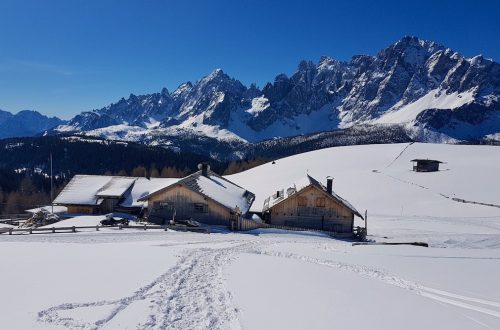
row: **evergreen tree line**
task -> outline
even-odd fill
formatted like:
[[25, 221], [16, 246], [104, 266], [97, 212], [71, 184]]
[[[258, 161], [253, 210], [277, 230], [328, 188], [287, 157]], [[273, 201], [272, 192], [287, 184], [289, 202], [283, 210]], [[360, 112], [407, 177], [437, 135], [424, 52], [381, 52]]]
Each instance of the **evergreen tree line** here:
[[215, 173], [227, 175], [243, 171], [262, 164], [271, 159], [263, 157], [228, 162], [222, 162], [200, 155], [188, 153], [181, 153], [159, 147], [149, 147], [132, 143], [117, 143], [106, 141], [101, 143], [65, 140], [57, 137], [40, 137], [38, 138], [24, 138], [0, 140], [0, 214], [19, 214], [28, 209], [50, 204], [51, 200], [50, 191], [50, 167], [49, 154], [53, 154], [54, 192], [54, 199], [72, 177], [77, 174], [113, 175], [139, 177], [183, 177], [198, 170], [197, 165], [202, 162], [208, 162]]
[[[18, 214], [25, 213], [25, 210], [45, 205], [49, 205], [51, 201], [50, 189], [51, 190], [50, 178], [43, 174], [30, 171], [17, 171], [0, 169], [0, 214]], [[53, 179], [53, 195], [56, 196], [65, 184], [65, 180], [61, 178], [57, 177]]]

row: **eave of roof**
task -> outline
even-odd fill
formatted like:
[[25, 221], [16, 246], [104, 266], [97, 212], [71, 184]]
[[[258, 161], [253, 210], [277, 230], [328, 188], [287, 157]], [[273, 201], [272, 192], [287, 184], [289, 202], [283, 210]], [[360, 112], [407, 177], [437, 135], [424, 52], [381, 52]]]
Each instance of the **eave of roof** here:
[[430, 162], [445, 163], [443, 162], [438, 160], [426, 159], [412, 159], [414, 160], [410, 160], [410, 162]]

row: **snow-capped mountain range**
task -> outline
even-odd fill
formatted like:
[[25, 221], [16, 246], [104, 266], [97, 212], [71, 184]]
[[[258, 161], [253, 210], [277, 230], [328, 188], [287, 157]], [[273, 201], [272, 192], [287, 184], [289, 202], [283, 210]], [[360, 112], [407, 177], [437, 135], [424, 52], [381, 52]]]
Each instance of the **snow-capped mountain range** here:
[[57, 132], [78, 132], [106, 138], [140, 141], [152, 141], [159, 137], [178, 136], [182, 135], [211, 137], [220, 140], [236, 140], [244, 142], [256, 142], [271, 138], [297, 135], [362, 125], [396, 125], [405, 127], [411, 136], [420, 141], [440, 141], [500, 139], [500, 64], [479, 55], [469, 59], [437, 43], [407, 36], [372, 56], [364, 55], [354, 56], [349, 63], [322, 56], [318, 63], [303, 60], [291, 78], [282, 73], [261, 89], [253, 85], [247, 87], [218, 68], [196, 83], [186, 82], [171, 93], [165, 88], [158, 93], [138, 96], [132, 94], [102, 109], [81, 113], [64, 125], [57, 127]]
[[48, 117], [43, 115], [36, 111], [28, 110], [24, 110], [14, 114], [6, 111], [0, 110], [0, 138], [18, 137], [33, 136], [57, 126], [65, 123], [66, 122], [56, 117]]

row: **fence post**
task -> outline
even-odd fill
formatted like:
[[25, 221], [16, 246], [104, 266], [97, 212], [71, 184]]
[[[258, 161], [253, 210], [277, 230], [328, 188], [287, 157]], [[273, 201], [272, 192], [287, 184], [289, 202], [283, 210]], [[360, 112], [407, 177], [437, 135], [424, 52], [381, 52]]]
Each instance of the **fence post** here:
[[99, 227], [100, 226], [96, 225], [96, 231], [99, 231]]
[[72, 232], [76, 232], [76, 230], [75, 226], [72, 226]]
[[9, 235], [13, 235], [12, 234], [13, 229], [11, 227], [9, 230]]
[[29, 234], [32, 234], [32, 230], [33, 232], [32, 227], [31, 229], [30, 227]]
[[367, 236], [367, 210], [365, 210], [365, 230]]
[[118, 226], [119, 230], [123, 230], [121, 229], [123, 228], [121, 224]]
[[55, 233], [55, 227], [52, 227], [52, 233]]
[[144, 224], [144, 230], [147, 230], [147, 226], [148, 225]]

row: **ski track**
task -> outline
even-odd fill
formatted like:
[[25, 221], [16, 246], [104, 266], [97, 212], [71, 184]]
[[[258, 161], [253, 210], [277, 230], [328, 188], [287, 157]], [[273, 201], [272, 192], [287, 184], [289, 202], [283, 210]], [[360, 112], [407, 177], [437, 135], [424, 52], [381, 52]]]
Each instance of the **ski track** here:
[[[127, 308], [136, 302], [148, 300], [148, 311], [142, 321], [136, 324], [136, 329], [241, 329], [237, 308], [233, 305], [231, 293], [227, 289], [223, 275], [224, 267], [240, 253], [247, 253], [302, 261], [355, 273], [361, 276], [372, 278], [444, 304], [500, 318], [500, 302], [465, 296], [437, 289], [427, 287], [375, 268], [362, 265], [322, 259], [291, 253], [266, 250], [266, 247], [271, 248], [279, 243], [300, 243], [296, 241], [274, 241], [250, 240], [245, 242], [229, 241], [232, 247], [216, 248], [197, 248], [184, 250], [179, 260], [174, 266], [147, 285], [139, 289], [131, 295], [117, 300], [105, 300], [87, 303], [65, 303], [39, 312], [38, 321], [71, 329], [99, 329], [108, 325]], [[104, 317], [96, 321], [80, 321], [70, 317], [63, 317], [58, 313], [64, 311], [73, 311], [77, 313], [77, 308], [113, 306], [112, 310]]]
[[[455, 294], [447, 291], [430, 288], [404, 279], [375, 268], [354, 264], [349, 264], [337, 261], [325, 260], [315, 258], [291, 253], [276, 252], [272, 252], [260, 250], [254, 250], [253, 253], [276, 257], [292, 259], [308, 262], [316, 264], [335, 268], [340, 270], [353, 272], [359, 275], [376, 279], [388, 284], [407, 290], [413, 293], [439, 302], [500, 318], [500, 302], [498, 302]], [[484, 305], [499, 309], [495, 310], [489, 308], [483, 307]]]

